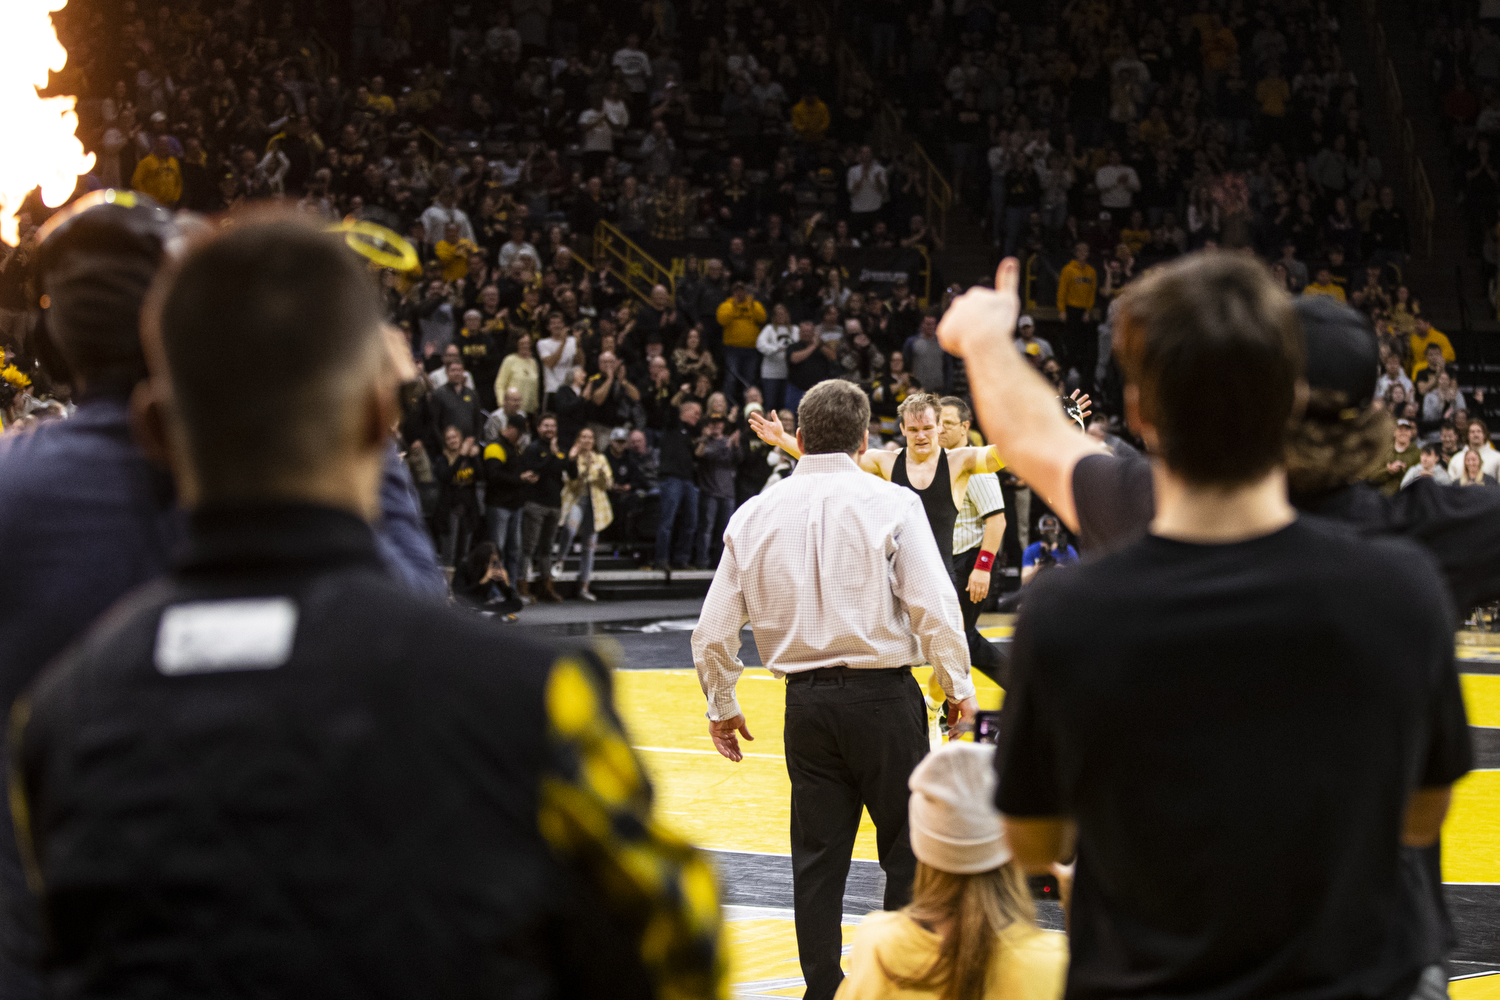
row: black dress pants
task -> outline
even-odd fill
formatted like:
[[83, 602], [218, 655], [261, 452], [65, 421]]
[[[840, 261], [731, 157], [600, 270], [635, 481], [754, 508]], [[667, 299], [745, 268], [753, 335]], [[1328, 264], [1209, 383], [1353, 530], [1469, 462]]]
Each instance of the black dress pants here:
[[787, 768], [791, 783], [791, 839], [796, 936], [808, 1000], [831, 1000], [844, 976], [840, 966], [843, 895], [863, 806], [867, 808], [876, 827], [878, 856], [886, 877], [885, 910], [899, 909], [910, 901], [916, 863], [909, 841], [907, 779], [929, 749], [927, 715], [923, 694], [908, 668], [881, 670], [836, 667], [788, 677], [784, 735]]
[[[970, 600], [967, 584], [981, 550], [978, 546], [966, 552], [954, 556], [955, 582], [964, 625], [964, 630], [970, 654], [970, 664], [973, 669], [978, 670], [1003, 689], [1007, 687], [1009, 668], [1008, 658], [977, 630], [977, 620], [980, 614], [980, 605]], [[998, 566], [992, 569], [991, 593], [998, 593]]]

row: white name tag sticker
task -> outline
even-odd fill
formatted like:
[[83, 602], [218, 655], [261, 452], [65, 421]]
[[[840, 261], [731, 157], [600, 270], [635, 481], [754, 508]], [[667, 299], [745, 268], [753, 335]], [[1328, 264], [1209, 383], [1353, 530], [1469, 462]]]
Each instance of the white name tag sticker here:
[[168, 676], [229, 671], [274, 669], [284, 664], [290, 657], [296, 631], [298, 607], [290, 597], [279, 597], [185, 603], [167, 608], [160, 621], [155, 651], [155, 663], [160, 673]]

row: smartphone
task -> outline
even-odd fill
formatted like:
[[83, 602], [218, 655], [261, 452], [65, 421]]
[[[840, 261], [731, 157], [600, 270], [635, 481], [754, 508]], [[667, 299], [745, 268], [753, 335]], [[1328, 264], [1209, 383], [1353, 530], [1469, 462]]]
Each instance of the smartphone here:
[[979, 743], [987, 743], [994, 744], [998, 743], [1001, 713], [997, 710], [991, 711], [980, 710], [975, 717], [975, 729], [974, 742]]

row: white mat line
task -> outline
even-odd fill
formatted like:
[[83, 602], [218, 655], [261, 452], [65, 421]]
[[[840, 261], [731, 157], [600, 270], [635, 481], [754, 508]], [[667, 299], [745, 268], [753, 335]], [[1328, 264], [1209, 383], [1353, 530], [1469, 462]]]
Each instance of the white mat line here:
[[[715, 757], [723, 756], [715, 750], [705, 750], [636, 746], [631, 749], [646, 752], [691, 755], [699, 755]], [[785, 760], [783, 755], [752, 753], [744, 753], [743, 756], [747, 758]]]

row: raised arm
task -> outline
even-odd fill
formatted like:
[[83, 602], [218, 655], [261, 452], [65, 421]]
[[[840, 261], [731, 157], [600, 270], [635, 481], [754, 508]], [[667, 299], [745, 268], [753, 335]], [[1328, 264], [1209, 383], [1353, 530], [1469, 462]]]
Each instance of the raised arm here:
[[1011, 340], [1021, 306], [1017, 292], [1019, 265], [1013, 257], [1005, 259], [996, 273], [996, 289], [974, 288], [957, 299], [939, 324], [938, 337], [945, 350], [965, 360], [979, 421], [996, 457], [1003, 455], [1011, 471], [1025, 481], [1071, 529], [1078, 530], [1072, 491], [1072, 473], [1078, 461], [1087, 455], [1107, 453], [1104, 447], [1081, 433], [1067, 419], [1058, 404], [1054, 392], [1014, 347]]
[[[774, 448], [779, 448], [799, 461], [803, 453], [796, 437], [785, 430], [777, 413], [769, 411], [765, 413], [751, 413], [748, 418], [751, 428], [761, 440]], [[856, 462], [862, 470], [888, 480], [890, 462], [894, 460], [891, 453], [866, 449], [856, 457]]]

